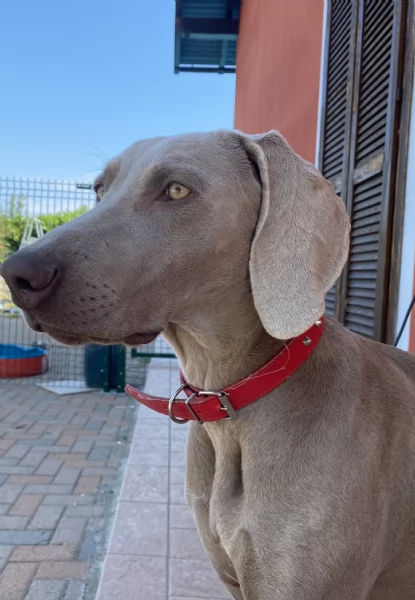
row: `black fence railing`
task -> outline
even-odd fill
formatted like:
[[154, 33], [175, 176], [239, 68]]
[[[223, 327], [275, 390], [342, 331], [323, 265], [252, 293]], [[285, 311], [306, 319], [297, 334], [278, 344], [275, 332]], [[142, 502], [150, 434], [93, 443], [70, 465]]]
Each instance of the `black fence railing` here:
[[[151, 344], [132, 350], [121, 346], [103, 347], [92, 345], [84, 347], [66, 347], [59, 344], [46, 334], [34, 332], [26, 325], [21, 311], [12, 303], [10, 293], [4, 281], [0, 276], [0, 382], [15, 383], [39, 383], [50, 387], [73, 388], [96, 387], [108, 391], [114, 389], [121, 393], [126, 382], [142, 389], [146, 380], [149, 362], [154, 358], [161, 364], [167, 360], [168, 368], [177, 370], [177, 362], [170, 346], [160, 338]], [[23, 246], [31, 243], [52, 229], [84, 213], [95, 205], [95, 196], [88, 184], [63, 181], [0, 178], [0, 262]]]

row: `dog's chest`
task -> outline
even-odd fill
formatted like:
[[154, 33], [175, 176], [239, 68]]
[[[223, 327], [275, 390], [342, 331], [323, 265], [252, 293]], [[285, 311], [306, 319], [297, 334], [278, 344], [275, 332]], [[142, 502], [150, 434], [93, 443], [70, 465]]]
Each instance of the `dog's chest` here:
[[[210, 442], [207, 446], [214, 466], [209, 478], [204, 481], [207, 513], [203, 519], [211, 537], [220, 543], [221, 547], [226, 550], [227, 554], [231, 557], [233, 553], [233, 548], [240, 531], [244, 526], [242, 452], [237, 431], [227, 427], [227, 423], [215, 423], [213, 427], [205, 427]], [[187, 485], [188, 493], [191, 497], [194, 488], [192, 478], [188, 472]], [[198, 511], [195, 507], [195, 519], [199, 520]], [[194, 482], [195, 487], [200, 485], [200, 479]], [[198, 477], [199, 469], [197, 469], [195, 477]], [[198, 442], [195, 440], [195, 452]]]

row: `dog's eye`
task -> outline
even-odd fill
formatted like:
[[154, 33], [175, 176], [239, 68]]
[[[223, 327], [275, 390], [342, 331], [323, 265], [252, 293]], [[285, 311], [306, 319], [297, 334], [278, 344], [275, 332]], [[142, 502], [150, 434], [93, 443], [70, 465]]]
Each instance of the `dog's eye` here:
[[174, 182], [175, 183], [170, 184], [166, 191], [166, 195], [169, 200], [178, 200], [182, 199], [186, 197], [190, 194], [190, 190], [184, 186], [178, 183]]
[[97, 198], [97, 201], [101, 201], [104, 194], [104, 188], [102, 184], [99, 184], [95, 189], [96, 194]]

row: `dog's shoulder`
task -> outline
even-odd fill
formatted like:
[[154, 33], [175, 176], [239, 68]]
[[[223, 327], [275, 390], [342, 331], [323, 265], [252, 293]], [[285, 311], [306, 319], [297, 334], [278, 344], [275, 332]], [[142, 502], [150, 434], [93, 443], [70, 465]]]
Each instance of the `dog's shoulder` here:
[[415, 392], [415, 354], [403, 351], [389, 345], [365, 338], [352, 332], [333, 319], [326, 319], [326, 327], [328, 335], [328, 344], [333, 354], [342, 354], [350, 364], [359, 365], [360, 369], [374, 376], [378, 375], [380, 379], [387, 378], [392, 382], [396, 382], [400, 380], [412, 383]]

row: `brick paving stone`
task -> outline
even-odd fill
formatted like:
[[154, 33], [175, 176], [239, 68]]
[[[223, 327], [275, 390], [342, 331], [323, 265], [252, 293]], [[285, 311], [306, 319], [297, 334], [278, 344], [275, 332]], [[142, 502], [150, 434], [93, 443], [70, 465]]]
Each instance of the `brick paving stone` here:
[[1, 460], [1, 465], [3, 468], [6, 467], [14, 467], [18, 465], [19, 461], [19, 459], [15, 458], [9, 458], [3, 457]]
[[6, 416], [2, 421], [3, 421], [3, 423], [13, 424], [13, 425], [17, 423], [21, 420], [21, 412], [16, 410], [17, 411], [14, 410]]
[[40, 451], [36, 448], [32, 448], [20, 462], [20, 466], [30, 466], [35, 468], [39, 466], [43, 461], [47, 455], [47, 451], [42, 448]]
[[15, 441], [13, 440], [7, 440], [3, 439], [1, 440], [0, 441], [0, 453], [4, 453], [6, 452], [14, 445]]
[[93, 419], [89, 419], [84, 428], [85, 430], [90, 431], [100, 431], [104, 425], [104, 421], [100, 419], [101, 420]]
[[0, 544], [13, 545], [35, 545], [48, 543], [52, 537], [53, 531], [43, 530], [35, 530], [31, 531], [27, 530], [0, 530]]
[[55, 484], [74, 485], [76, 484], [79, 478], [81, 471], [79, 468], [69, 467], [67, 466], [63, 466], [55, 477], [54, 482]]
[[85, 562], [75, 561], [58, 562], [52, 561], [54, 562], [42, 562], [36, 574], [36, 579], [64, 579], [81, 580], [85, 579], [87, 572], [87, 565]]
[[8, 514], [11, 507], [11, 504], [8, 504], [0, 503], [0, 515], [3, 515], [1, 516]]
[[81, 476], [74, 491], [74, 493], [79, 495], [84, 494], [93, 494], [98, 488], [100, 481], [100, 477], [85, 477]]
[[52, 439], [56, 441], [62, 434], [62, 428], [57, 429], [53, 427], [48, 427], [47, 430], [42, 436], [42, 439]]
[[12, 503], [16, 501], [22, 490], [24, 486], [18, 485], [11, 485], [5, 482], [0, 488], [0, 503]]
[[44, 446], [53, 446], [54, 442], [54, 440], [44, 439], [19, 439], [16, 444], [27, 446], [37, 447], [39, 446], [43, 447]]
[[28, 521], [28, 517], [22, 516], [0, 516], [0, 530], [7, 529], [7, 530], [16, 529], [24, 529], [26, 526]]
[[59, 456], [60, 454], [69, 452], [71, 448], [70, 446], [56, 445], [55, 445], [49, 450], [49, 454], [53, 457]]
[[9, 466], [3, 465], [0, 467], [3, 474], [4, 475], [30, 475], [34, 472], [32, 467], [22, 466], [21, 465], [15, 466]]
[[66, 461], [86, 460], [87, 458], [87, 453], [80, 453], [74, 452], [70, 451], [72, 452], [58, 453], [51, 455], [59, 458], [59, 460]]
[[5, 566], [3, 573], [0, 576], [0, 598], [6, 600], [23, 600], [27, 590], [35, 574], [38, 567], [37, 563], [10, 563]]
[[112, 448], [107, 446], [104, 446], [100, 447], [95, 447], [90, 453], [88, 457], [88, 460], [107, 460], [109, 457], [111, 453]]
[[41, 475], [55, 476], [59, 470], [62, 465], [62, 460], [58, 460], [53, 458], [46, 458], [41, 464], [35, 473]]
[[57, 527], [54, 535], [52, 539], [52, 544], [76, 544], [80, 542], [88, 519], [81, 517], [63, 517], [60, 521]]
[[107, 415], [109, 412], [111, 408], [111, 406], [103, 403], [104, 404], [97, 404], [97, 405], [94, 410], [94, 413], [97, 413]]
[[23, 516], [27, 516], [29, 517], [33, 515], [42, 501], [44, 497], [43, 495], [35, 494], [25, 494], [23, 493], [16, 501], [9, 511], [8, 515]]
[[64, 506], [41, 506], [36, 512], [33, 518], [30, 522], [27, 528], [31, 530], [42, 529], [50, 529], [52, 530], [56, 528], [62, 514], [64, 510]]
[[57, 441], [57, 445], [68, 446], [72, 447], [77, 440], [77, 436], [76, 435], [64, 433]]
[[29, 441], [33, 441], [37, 439], [37, 435], [25, 433], [21, 429], [17, 432], [14, 427], [12, 428], [5, 428], [0, 426], [0, 430], [4, 435], [4, 439], [13, 439], [16, 443], [20, 443], [21, 440]]
[[50, 484], [53, 480], [52, 476], [40, 475], [13, 475], [9, 477], [8, 482], [9, 484], [32, 485], [41, 485]]
[[59, 494], [66, 495], [71, 494], [73, 487], [72, 485], [51, 484], [47, 485], [28, 485], [24, 488], [26, 493], [35, 494]]
[[20, 460], [24, 457], [29, 450], [27, 447], [14, 444], [15, 445], [11, 446], [4, 456], [6, 458], [16, 458]]
[[55, 580], [57, 581], [49, 580], [34, 580], [31, 585], [27, 594], [24, 600], [56, 600], [60, 598], [65, 588], [66, 582], [61, 580]]
[[86, 454], [90, 452], [93, 446], [93, 442], [85, 440], [78, 440], [74, 445], [71, 450], [75, 453], [84, 453]]
[[0, 574], [7, 563], [14, 549], [14, 546], [10, 545], [1, 545], [0, 548]]
[[42, 546], [18, 546], [14, 551], [10, 559], [13, 562], [33, 562], [56, 561], [70, 561], [75, 558], [76, 550], [76, 545], [71, 545], [57, 546], [48, 545]]
[[74, 415], [76, 416], [72, 419], [71, 424], [75, 424], [80, 427], [83, 427], [89, 419], [89, 417], [88, 415], [84, 415], [80, 414], [82, 415]]
[[38, 435], [42, 435], [47, 430], [48, 426], [46, 425], [35, 423], [37, 424], [32, 425], [32, 426], [28, 431], [28, 433], [32, 433]]

